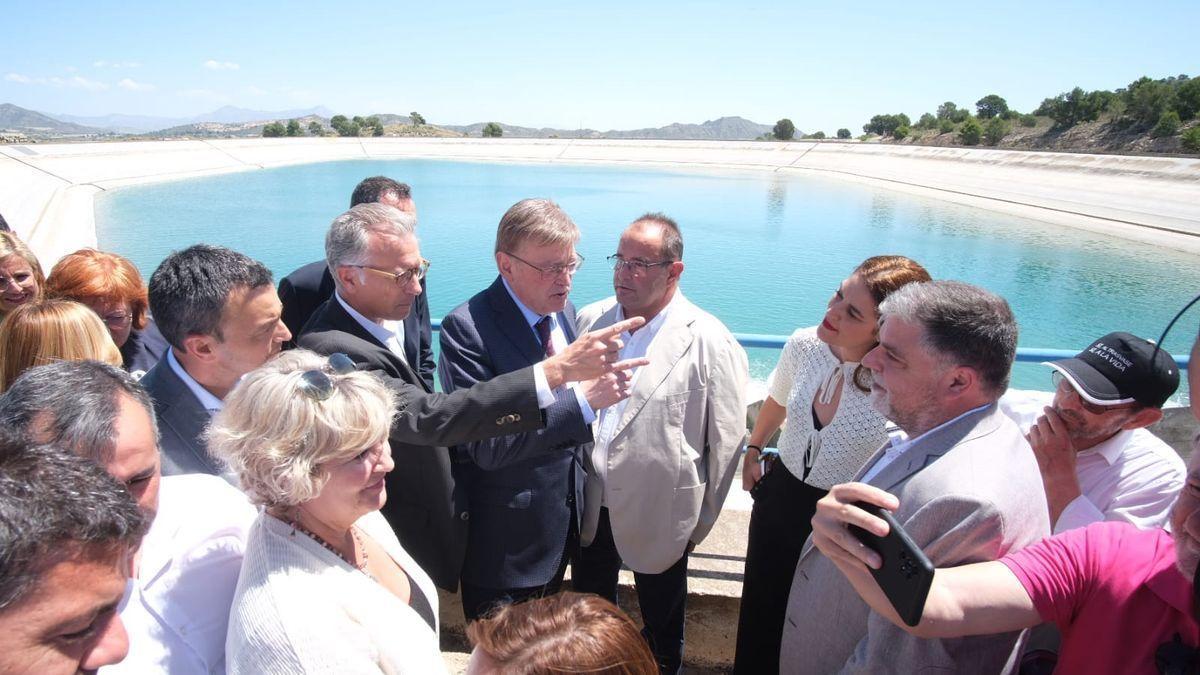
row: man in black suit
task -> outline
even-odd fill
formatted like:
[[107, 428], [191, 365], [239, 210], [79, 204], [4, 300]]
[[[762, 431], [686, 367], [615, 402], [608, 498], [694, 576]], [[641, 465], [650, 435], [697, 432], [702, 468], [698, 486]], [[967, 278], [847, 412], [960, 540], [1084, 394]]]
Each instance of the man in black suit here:
[[[283, 304], [283, 320], [293, 335], [299, 335], [305, 324], [319, 306], [334, 295], [335, 283], [324, 259], [301, 266], [279, 282], [278, 294]], [[406, 360], [431, 388], [434, 383], [434, 362], [432, 352], [432, 339], [431, 322], [424, 279], [422, 279], [422, 291], [414, 301], [411, 311], [404, 320], [404, 347]], [[415, 215], [416, 208], [411, 196], [410, 186], [383, 176], [375, 176], [362, 180], [352, 192], [350, 207], [366, 203], [381, 203]], [[295, 342], [290, 342], [285, 348], [295, 347]]]
[[400, 411], [389, 436], [396, 468], [387, 478], [388, 501], [383, 511], [406, 549], [441, 588], [456, 590], [463, 559], [468, 513], [454, 510], [450, 457], [444, 446], [539, 429], [556, 400], [554, 390], [567, 382], [601, 378], [592, 385], [614, 399], [628, 394], [627, 369], [640, 362], [617, 363], [621, 330], [631, 329], [628, 322], [585, 335], [557, 355], [540, 363], [449, 394], [437, 394], [406, 361], [398, 334], [419, 290], [429, 263], [421, 258], [412, 215], [381, 204], [360, 204], [334, 220], [326, 237], [327, 266], [333, 270], [337, 291], [311, 318], [298, 340], [299, 346], [322, 353], [343, 352], [365, 369], [377, 372], [398, 394]]
[[[591, 443], [594, 411], [617, 402], [609, 390], [584, 383], [564, 386], [555, 391], [555, 402], [547, 410], [547, 426], [535, 433], [515, 434], [458, 446], [464, 460], [453, 465], [459, 496], [471, 515], [465, 563], [462, 574], [462, 602], [469, 621], [486, 615], [497, 605], [555, 593], [559, 589], [568, 560], [579, 558], [579, 518], [586, 479], [581, 451]], [[560, 207], [546, 199], [526, 199], [512, 206], [501, 219], [496, 236], [495, 255], [499, 276], [491, 285], [448, 314], [442, 324], [439, 375], [445, 391], [456, 391], [532, 365], [565, 349], [575, 338], [575, 311], [568, 298], [573, 275], [583, 261], [573, 248], [579, 237], [578, 228]]]
[[236, 485], [236, 480], [208, 454], [201, 436], [213, 413], [220, 409], [223, 399], [243, 375], [259, 366], [276, 353], [292, 335], [280, 319], [281, 307], [270, 272], [263, 264], [228, 248], [198, 244], [167, 256], [149, 280], [149, 304], [159, 330], [170, 346], [167, 353], [140, 381], [153, 400], [161, 438], [162, 475], [202, 473], [221, 475]]

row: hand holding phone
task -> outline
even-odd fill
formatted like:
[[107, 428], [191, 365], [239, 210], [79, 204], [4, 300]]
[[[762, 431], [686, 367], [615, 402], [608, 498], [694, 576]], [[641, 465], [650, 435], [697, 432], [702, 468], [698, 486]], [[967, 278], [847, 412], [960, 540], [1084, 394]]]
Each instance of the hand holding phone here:
[[931, 562], [888, 511], [870, 503], [860, 501], [853, 505], [887, 522], [889, 527], [888, 535], [880, 537], [855, 525], [847, 525], [851, 533], [880, 556], [882, 563], [879, 569], [869, 569], [878, 584], [902, 620], [909, 626], [915, 626], [919, 624], [932, 582], [935, 568]]

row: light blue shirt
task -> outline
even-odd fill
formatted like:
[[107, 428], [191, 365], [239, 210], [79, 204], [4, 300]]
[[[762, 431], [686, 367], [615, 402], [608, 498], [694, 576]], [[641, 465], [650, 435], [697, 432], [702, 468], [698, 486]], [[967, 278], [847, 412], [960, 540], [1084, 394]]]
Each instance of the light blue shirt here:
[[[548, 385], [543, 369], [540, 363], [534, 366], [535, 381], [538, 391], [539, 407], [545, 408], [554, 402], [554, 396]], [[514, 292], [507, 280], [502, 278], [502, 282], [506, 290], [522, 314], [536, 338], [538, 333], [534, 327], [545, 315], [538, 314], [524, 305]], [[551, 326], [550, 337], [556, 353], [560, 353], [567, 347], [568, 343], [564, 332], [559, 322], [556, 314], [550, 314], [550, 320]], [[574, 383], [568, 383], [566, 386], [573, 391], [581, 411], [584, 423], [589, 425], [596, 419], [596, 414], [588, 403], [581, 389]], [[543, 391], [549, 396], [549, 403], [544, 403]]]
[[982, 410], [994, 404], [990, 403], [967, 411], [925, 432], [914, 438], [910, 438], [902, 431], [897, 431], [883, 456], [860, 478], [859, 482], [868, 483], [884, 469], [910, 449], [913, 445], [928, 435], [961, 419], [966, 416]]
[[178, 362], [174, 354], [173, 348], [168, 348], [167, 353], [167, 361], [169, 366], [191, 392], [200, 404], [211, 415], [223, 409], [223, 401], [215, 396], [192, 378]]

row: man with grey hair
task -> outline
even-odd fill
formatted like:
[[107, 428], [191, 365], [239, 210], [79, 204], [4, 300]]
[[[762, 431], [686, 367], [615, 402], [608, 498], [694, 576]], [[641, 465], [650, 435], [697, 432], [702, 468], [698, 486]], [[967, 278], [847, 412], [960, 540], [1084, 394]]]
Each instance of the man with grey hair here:
[[590, 334], [555, 356], [533, 365], [463, 390], [438, 395], [412, 367], [396, 337], [398, 325], [411, 310], [429, 263], [421, 257], [412, 215], [381, 204], [359, 204], [334, 220], [326, 237], [327, 264], [338, 288], [333, 296], [312, 317], [298, 341], [299, 346], [325, 354], [344, 352], [363, 368], [377, 372], [397, 391], [401, 412], [393, 426], [390, 440], [397, 468], [387, 476], [389, 499], [383, 511], [406, 549], [441, 588], [456, 590], [465, 546], [466, 517], [454, 509], [450, 455], [444, 446], [543, 428], [553, 416], [554, 390], [566, 382], [601, 378], [594, 386], [614, 396], [626, 396], [627, 382], [623, 371], [634, 364], [617, 364], [620, 328]]
[[64, 448], [100, 465], [129, 491], [152, 524], [143, 541], [135, 571], [118, 610], [132, 639], [129, 656], [118, 666], [105, 672], [211, 673], [224, 670], [224, 640], [232, 598], [238, 580], [246, 536], [257, 513], [242, 494], [214, 475], [196, 474], [160, 477], [155, 417], [149, 396], [125, 371], [97, 361], [50, 363], [26, 370], [0, 398], [0, 424], [36, 441]]
[[[559, 387], [547, 412], [546, 428], [462, 445], [453, 468], [458, 488], [456, 498], [470, 520], [462, 579], [464, 612], [470, 621], [485, 615], [496, 605], [558, 592], [568, 560], [578, 560], [582, 497], [586, 481], [582, 453], [592, 439], [591, 428], [596, 413], [624, 396], [592, 382]], [[545, 199], [525, 199], [512, 206], [501, 218], [495, 240], [495, 259], [499, 274], [491, 285], [446, 315], [441, 328], [439, 376], [445, 391], [462, 389], [535, 364], [566, 349], [576, 339], [575, 311], [568, 298], [573, 276], [584, 260], [575, 252], [580, 230], [556, 203]]]
[[94, 464], [53, 445], [37, 445], [0, 427], [0, 557], [0, 672], [56, 675], [90, 671], [122, 661], [130, 645], [117, 612], [134, 555], [145, 529], [146, 517], [123, 487]]
[[168, 255], [153, 273], [148, 284], [150, 310], [159, 329], [172, 348], [140, 381], [153, 400], [161, 436], [163, 475], [206, 473], [225, 476], [232, 484], [234, 478], [209, 456], [200, 437], [214, 413], [222, 407], [222, 400], [242, 376], [274, 355], [291, 336], [280, 316], [282, 307], [273, 287], [271, 272], [261, 263], [226, 247], [195, 245]]
[[[978, 287], [952, 280], [911, 284], [890, 295], [880, 306], [879, 344], [861, 362], [873, 372], [872, 404], [901, 430], [866, 462], [855, 479], [897, 495], [902, 506], [893, 516], [938, 568], [992, 560], [1042, 539], [1050, 532], [1038, 464], [1021, 431], [999, 408], [996, 402], [1005, 391], [1016, 348], [1018, 326], [1006, 301]], [[781, 672], [906, 672], [929, 668], [954, 672], [1006, 672], [1015, 664], [1023, 634], [1018, 631], [959, 639], [919, 640], [871, 612], [836, 566], [813, 546], [809, 538], [797, 567], [788, 604], [781, 655]], [[837, 486], [820, 503], [814, 523], [855, 507], [837, 501]]]
[[[278, 293], [283, 304], [282, 319], [294, 336], [298, 335], [319, 306], [333, 295], [336, 286], [325, 259], [302, 266], [282, 279], [279, 284]], [[412, 309], [402, 323], [399, 336], [405, 347], [405, 356], [411, 366], [431, 388], [434, 383], [434, 361], [432, 353], [432, 335], [426, 288], [426, 279], [422, 279], [422, 292], [414, 299]], [[416, 209], [409, 185], [384, 176], [372, 176], [360, 181], [353, 190], [350, 201], [350, 208], [361, 204], [380, 203], [416, 215]], [[294, 342], [288, 342], [284, 348], [295, 347]]]

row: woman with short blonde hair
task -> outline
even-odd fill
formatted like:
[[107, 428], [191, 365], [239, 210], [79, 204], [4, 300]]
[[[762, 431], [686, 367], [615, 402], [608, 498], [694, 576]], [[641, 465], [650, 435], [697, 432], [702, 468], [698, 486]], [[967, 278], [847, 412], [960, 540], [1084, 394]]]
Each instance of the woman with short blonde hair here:
[[20, 305], [42, 299], [45, 277], [37, 258], [24, 242], [11, 232], [0, 231], [0, 319]]
[[104, 325], [92, 310], [79, 303], [66, 300], [49, 300], [20, 305], [6, 315], [0, 325], [0, 391], [4, 391], [27, 368], [59, 361], [97, 360], [117, 366], [121, 366], [121, 355]]
[[286, 351], [242, 379], [225, 400], [207, 432], [209, 452], [230, 465], [250, 499], [265, 508], [249, 534], [226, 639], [226, 666], [229, 673], [288, 672], [443, 672], [438, 642], [437, 597], [431, 580], [408, 555], [378, 510], [387, 501], [385, 475], [394, 468], [388, 437], [396, 406], [393, 392], [372, 374], [360, 372], [344, 353], [324, 357], [306, 350]]

